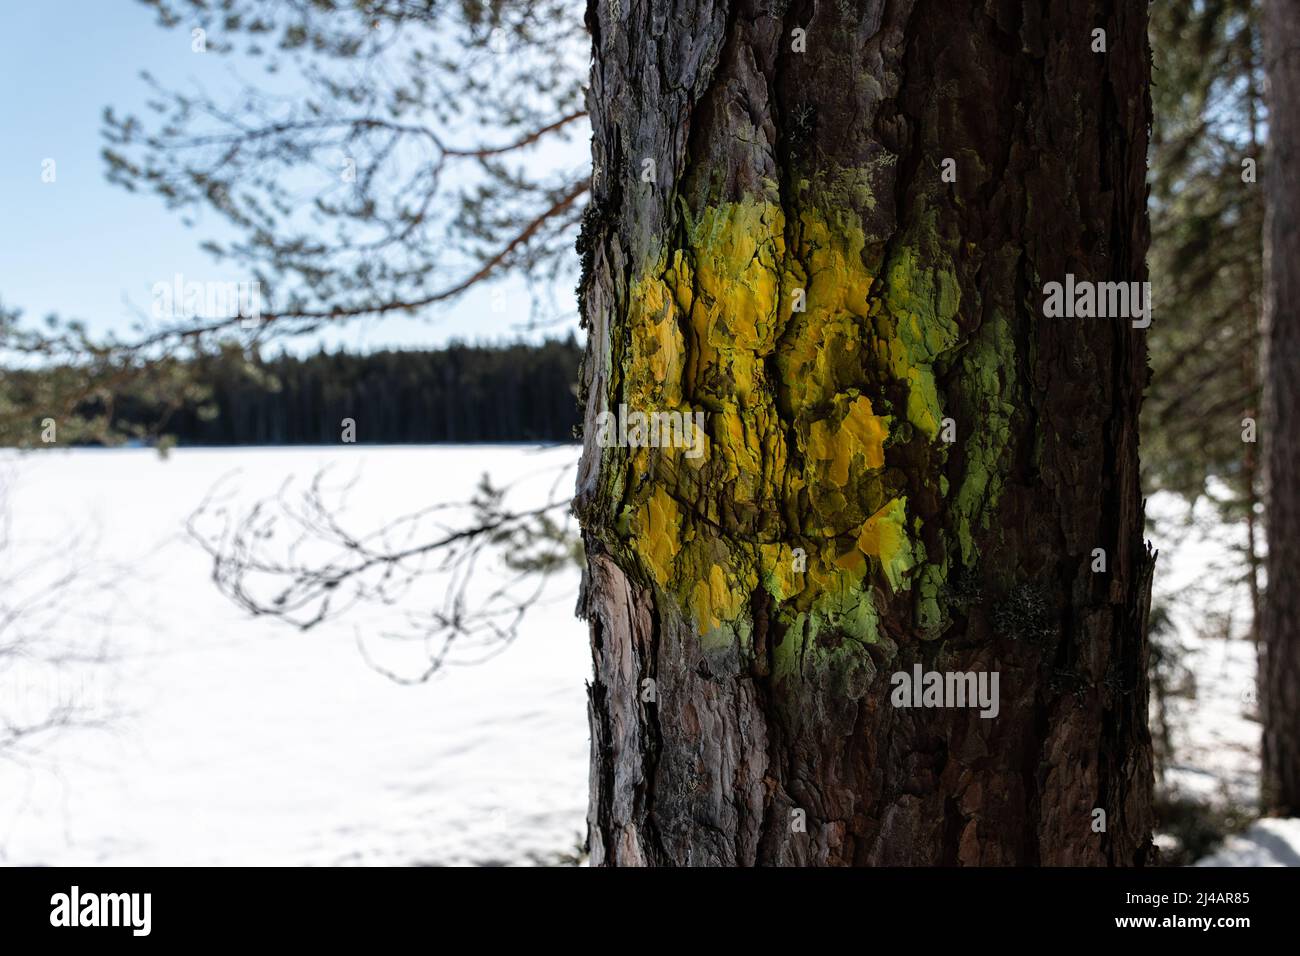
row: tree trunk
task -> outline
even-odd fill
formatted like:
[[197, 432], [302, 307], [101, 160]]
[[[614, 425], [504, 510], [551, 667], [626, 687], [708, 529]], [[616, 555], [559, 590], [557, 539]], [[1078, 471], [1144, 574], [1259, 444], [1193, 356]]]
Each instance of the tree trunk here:
[[[1138, 410], [1146, 372], [1144, 335], [1126, 320], [1043, 318], [1045, 282], [1145, 280], [1149, 54], [1145, 3], [1092, 0], [748, 0], [591, 0], [594, 195], [583, 226], [581, 301], [590, 336], [583, 374], [587, 417], [577, 499], [590, 561], [580, 605], [589, 622], [594, 661], [589, 843], [595, 865], [1140, 864], [1150, 860], [1151, 784], [1146, 628], [1152, 560], [1144, 544], [1137, 450]], [[996, 717], [973, 706], [923, 706], [900, 690], [913, 671], [971, 675], [999, 692]], [[690, 431], [652, 448], [634, 413], [702, 413], [707, 439], [689, 449]], [[1107, 52], [1093, 52], [1095, 28], [1104, 29]], [[622, 407], [627, 435], [609, 426]]]
[[1300, 23], [1292, 3], [1270, 0], [1264, 4], [1263, 29], [1269, 112], [1269, 158], [1266, 174], [1266, 282], [1263, 337], [1265, 478], [1266, 574], [1262, 628], [1261, 693], [1264, 727], [1262, 757], [1262, 805], [1266, 813], [1287, 816], [1300, 815], [1300, 416], [1300, 231], [1300, 49]]

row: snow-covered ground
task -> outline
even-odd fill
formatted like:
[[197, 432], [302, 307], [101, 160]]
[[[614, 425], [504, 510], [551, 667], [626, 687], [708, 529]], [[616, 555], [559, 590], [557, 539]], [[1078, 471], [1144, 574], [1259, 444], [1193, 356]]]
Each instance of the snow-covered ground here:
[[[0, 862], [24, 864], [431, 864], [549, 862], [574, 849], [584, 832], [588, 740], [584, 687], [590, 664], [583, 625], [573, 617], [577, 570], [557, 575], [509, 650], [479, 665], [449, 668], [427, 683], [401, 687], [366, 664], [356, 641], [405, 674], [419, 671], [421, 650], [370, 640], [392, 621], [376, 609], [301, 633], [264, 618], [251, 618], [216, 592], [207, 556], [182, 532], [185, 519], [219, 481], [230, 513], [275, 493], [290, 475], [305, 483], [325, 464], [340, 478], [354, 478], [346, 526], [363, 531], [435, 501], [467, 501], [484, 471], [497, 483], [522, 482], [511, 501], [522, 507], [538, 502], [578, 450], [517, 447], [350, 448], [178, 450], [165, 461], [149, 450], [81, 450], [0, 458], [12, 527], [0, 536], [0, 586], [19, 569], [34, 595], [51, 594], [60, 566], [82, 562], [102, 576], [76, 580], [35, 620], [42, 633], [62, 635], [62, 650], [108, 651], [111, 662], [81, 665], [34, 683], [0, 660], [0, 712], [69, 696], [116, 715], [102, 728], [69, 732], [0, 758]], [[1192, 677], [1191, 695], [1173, 699], [1170, 714], [1175, 755], [1165, 783], [1172, 792], [1200, 801], [1251, 806], [1257, 788], [1257, 737], [1253, 645], [1242, 638], [1249, 614], [1246, 591], [1221, 587], [1239, 568], [1229, 552], [1231, 536], [1203, 510], [1196, 528], [1179, 527], [1180, 503], [1159, 494], [1148, 505], [1157, 522], [1157, 597], [1171, 609], [1178, 660]], [[1295, 821], [1262, 821], [1203, 862], [1212, 865], [1298, 865], [1300, 828]], [[436, 577], [407, 598], [414, 605], [437, 603], [443, 595]], [[498, 569], [486, 565], [477, 574], [496, 581]], [[22, 596], [3, 593], [0, 607]]]
[[[68, 530], [90, 527], [94, 540], [72, 546], [124, 567], [115, 590], [84, 593], [62, 624], [95, 643], [105, 636], [118, 661], [84, 670], [74, 693], [128, 711], [103, 730], [72, 732], [38, 746], [22, 765], [0, 759], [0, 858], [12, 864], [441, 864], [545, 861], [574, 848], [585, 829], [588, 742], [584, 683], [591, 665], [583, 626], [573, 615], [577, 570], [560, 575], [509, 651], [477, 666], [453, 668], [425, 685], [399, 686], [366, 665], [357, 647], [356, 619], [302, 633], [264, 619], [251, 619], [219, 594], [210, 581], [208, 558], [181, 533], [184, 520], [223, 475], [244, 503], [273, 494], [290, 474], [306, 480], [325, 462], [359, 480], [350, 497], [350, 526], [363, 530], [434, 500], [466, 501], [485, 470], [498, 484], [534, 474], [544, 494], [557, 468], [576, 460], [577, 450], [514, 447], [352, 448], [178, 450], [165, 462], [149, 450], [85, 450], [36, 454], [0, 463], [8, 477], [13, 540], [1, 560], [13, 565], [66, 544]], [[0, 702], [49, 691], [0, 670]]]
[[1252, 808], [1257, 803], [1260, 733], [1256, 688], [1256, 653], [1249, 632], [1251, 618], [1249, 592], [1240, 580], [1244, 572], [1243, 559], [1232, 549], [1244, 546], [1244, 528], [1224, 525], [1215, 515], [1211, 502], [1202, 498], [1190, 516], [1183, 500], [1161, 492], [1148, 500], [1147, 513], [1153, 520], [1149, 536], [1158, 551], [1153, 603], [1167, 607], [1175, 632], [1164, 642], [1174, 649], [1177, 670], [1190, 679], [1184, 693], [1169, 700], [1174, 756], [1164, 782], [1171, 793], [1201, 802]]
[[1270, 819], [1257, 820], [1244, 832], [1238, 835], [1229, 836], [1217, 851], [1197, 861], [1196, 866], [1219, 867], [1300, 867], [1300, 819]]

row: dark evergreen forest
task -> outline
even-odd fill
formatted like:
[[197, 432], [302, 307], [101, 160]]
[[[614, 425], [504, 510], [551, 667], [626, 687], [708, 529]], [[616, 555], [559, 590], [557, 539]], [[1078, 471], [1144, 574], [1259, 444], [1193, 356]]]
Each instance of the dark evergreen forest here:
[[168, 438], [181, 445], [260, 445], [339, 444], [345, 418], [355, 421], [355, 442], [369, 444], [460, 442], [572, 441], [579, 418], [575, 392], [581, 349], [572, 336], [538, 345], [477, 346], [454, 343], [443, 349], [424, 351], [382, 351], [366, 354], [322, 351], [305, 357], [286, 354], [265, 358], [231, 349], [186, 362], [185, 375], [205, 393], [203, 400], [174, 408], [160, 407], [149, 392], [118, 393], [110, 412], [115, 430]]

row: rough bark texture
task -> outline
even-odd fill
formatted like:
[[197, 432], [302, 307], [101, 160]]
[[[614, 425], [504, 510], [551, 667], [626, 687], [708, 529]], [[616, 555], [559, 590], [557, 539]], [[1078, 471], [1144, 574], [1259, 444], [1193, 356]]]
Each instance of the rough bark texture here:
[[[589, 840], [596, 865], [1142, 864], [1151, 857], [1146, 621], [1152, 560], [1143, 542], [1136, 425], [1146, 371], [1144, 335], [1124, 320], [1042, 318], [1044, 282], [1145, 280], [1149, 54], [1144, 0], [819, 0], [813, 1], [591, 0], [594, 196], [583, 228], [586, 444], [577, 490], [590, 561], [580, 608], [589, 620], [594, 662]], [[927, 670], [998, 673], [1001, 711], [989, 720], [972, 708], [893, 707], [891, 675], [919, 664]], [[679, 448], [603, 447], [601, 412], [702, 411], [708, 439], [698, 458]], [[1094, 28], [1105, 29], [1107, 53], [1093, 52]]]
[[1267, 589], [1264, 595], [1261, 672], [1264, 729], [1262, 805], [1267, 812], [1288, 816], [1300, 815], [1300, 270], [1300, 70], [1300, 20], [1294, 3], [1271, 0], [1264, 5], [1263, 31], [1268, 88], [1270, 151], [1266, 175], [1266, 288], [1264, 314], [1264, 435], [1266, 466]]

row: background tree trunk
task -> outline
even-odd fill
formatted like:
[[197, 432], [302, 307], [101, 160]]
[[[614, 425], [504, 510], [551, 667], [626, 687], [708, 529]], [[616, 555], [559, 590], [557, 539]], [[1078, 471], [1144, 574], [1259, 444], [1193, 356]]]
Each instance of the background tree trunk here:
[[[594, 864], [1141, 864], [1149, 859], [1152, 818], [1146, 629], [1152, 560], [1143, 542], [1136, 425], [1146, 371], [1144, 337], [1124, 320], [1042, 318], [1045, 281], [1145, 279], [1149, 53], [1145, 3], [1090, 0], [869, 0], [854, 3], [591, 0], [594, 196], [583, 225], [582, 309], [587, 326], [585, 449], [577, 489], [590, 560], [582, 599], [593, 650], [590, 848]], [[924, 669], [998, 673], [1001, 710], [988, 720], [975, 709], [892, 707], [890, 674]], [[601, 447], [601, 412], [703, 411], [708, 439], [699, 458], [679, 448]], [[1092, 52], [1095, 28], [1105, 29], [1106, 53]], [[1093, 572], [1095, 548], [1105, 549], [1106, 571]]]
[[1296, 273], [1300, 260], [1300, 72], [1300, 22], [1293, 3], [1266, 0], [1263, 25], [1270, 145], [1266, 176], [1266, 284], [1264, 312], [1263, 400], [1266, 479], [1267, 586], [1264, 596], [1261, 667], [1263, 734], [1262, 808], [1269, 814], [1300, 816], [1300, 274]]

